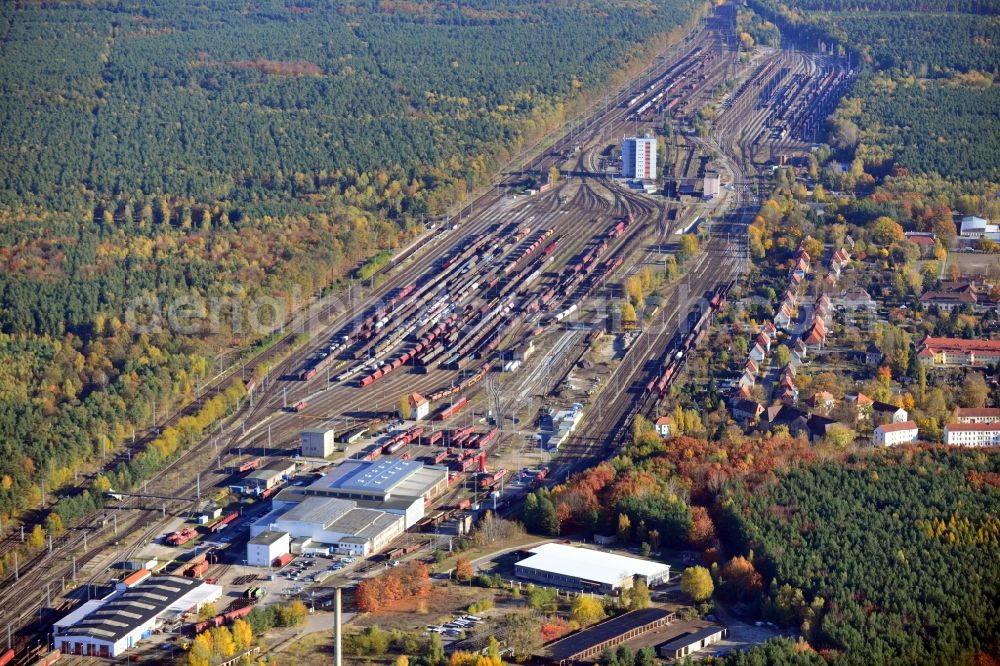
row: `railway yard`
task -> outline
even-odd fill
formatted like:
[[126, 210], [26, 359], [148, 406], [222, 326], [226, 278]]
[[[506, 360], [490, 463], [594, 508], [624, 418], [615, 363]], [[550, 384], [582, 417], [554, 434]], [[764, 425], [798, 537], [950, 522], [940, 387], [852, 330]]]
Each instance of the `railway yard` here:
[[[300, 324], [312, 340], [263, 376], [253, 374], [260, 358], [226, 381], [245, 381], [250, 396], [236, 412], [133, 495], [119, 494], [86, 524], [70, 530], [4, 581], [0, 595], [0, 620], [23, 664], [42, 653], [51, 622], [86, 596], [89, 584], [107, 584], [117, 563], [140, 555], [170, 562], [166, 570], [208, 577], [242, 592], [250, 580], [266, 579], [245, 565], [239, 536], [250, 521], [266, 512], [271, 489], [243, 500], [230, 489], [256, 464], [291, 460], [306, 480], [346, 459], [404, 458], [449, 468], [449, 483], [422, 521], [393, 543], [393, 554], [404, 555], [409, 545], [434, 548], [447, 536], [431, 534], [447, 520], [479, 505], [512, 509], [531, 483], [554, 483], [612, 454], [637, 414], [655, 417], [669, 385], [684, 369], [686, 352], [699, 344], [713, 315], [746, 270], [746, 225], [757, 210], [759, 193], [772, 165], [805, 157], [852, 74], [840, 60], [806, 53], [760, 48], [751, 59], [737, 53], [731, 8], [722, 7], [628, 86], [603, 100], [521, 168], [509, 171], [460, 216], [429, 230], [381, 272], [378, 284], [323, 314], [315, 311]], [[622, 138], [661, 128], [670, 123], [662, 188], [651, 194], [617, 179], [614, 154]], [[660, 272], [685, 232], [699, 235], [700, 249], [630, 327], [622, 325], [623, 281], [647, 267]], [[182, 518], [212, 498], [223, 507], [221, 519], [200, 528], [191, 542], [167, 544], [163, 537], [184, 527]], [[539, 416], [571, 409], [580, 421], [559, 447], [538, 445]], [[337, 435], [337, 452], [328, 461], [298, 457], [300, 431], [332, 428]], [[383, 567], [374, 560], [345, 567], [316, 585], [319, 593]], [[429, 401], [429, 415], [418, 422], [397, 420], [399, 398], [415, 394]], [[699, 187], [708, 169], [721, 173], [721, 193], [710, 200]], [[697, 114], [712, 107], [707, 131], [697, 131]], [[553, 168], [561, 175], [552, 183], [545, 179]]]

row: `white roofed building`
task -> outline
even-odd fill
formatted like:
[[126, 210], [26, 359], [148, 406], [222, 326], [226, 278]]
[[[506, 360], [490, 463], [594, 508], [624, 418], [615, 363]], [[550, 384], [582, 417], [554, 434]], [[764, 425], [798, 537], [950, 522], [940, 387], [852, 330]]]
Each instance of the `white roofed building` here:
[[115, 659], [162, 627], [166, 623], [174, 621], [186, 612], [197, 612], [203, 606], [220, 598], [222, 594], [222, 586], [204, 583], [196, 579], [173, 576], [153, 576], [132, 587], [114, 592], [106, 597], [86, 602], [55, 623], [53, 629], [55, 647], [65, 655], [80, 655]]
[[518, 577], [548, 585], [588, 590], [603, 593], [614, 593], [632, 587], [635, 577], [642, 577], [650, 587], [668, 582], [671, 567], [667, 564], [620, 555], [600, 550], [570, 546], [565, 544], [549, 543], [529, 550], [533, 554], [515, 564], [515, 572]]

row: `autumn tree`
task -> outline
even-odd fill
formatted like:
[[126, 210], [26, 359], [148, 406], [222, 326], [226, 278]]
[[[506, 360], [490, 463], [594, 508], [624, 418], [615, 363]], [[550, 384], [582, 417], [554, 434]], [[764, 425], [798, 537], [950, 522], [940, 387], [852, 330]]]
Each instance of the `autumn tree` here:
[[381, 609], [383, 605], [383, 601], [381, 597], [382, 585], [377, 578], [369, 578], [362, 581], [359, 584], [355, 592], [355, 600], [359, 610], [362, 612], [373, 613]]
[[630, 518], [625, 514], [623, 513], [618, 515], [616, 532], [617, 536], [620, 541], [627, 542], [631, 540], [632, 532], [632, 527]]
[[42, 526], [37, 523], [30, 533], [27, 542], [30, 548], [35, 549], [40, 549], [44, 547], [46, 542], [45, 539], [45, 535]]
[[699, 244], [697, 236], [693, 234], [685, 234], [680, 238], [678, 253], [677, 252], [678, 259], [682, 264], [692, 257], [696, 255], [699, 249]]
[[828, 429], [824, 440], [836, 449], [845, 449], [853, 443], [857, 436], [857, 432], [845, 424], [837, 422], [831, 425]]
[[57, 536], [63, 533], [64, 527], [60, 517], [57, 513], [53, 512], [47, 515], [45, 523], [45, 528], [48, 534], [52, 536]]
[[203, 605], [198, 612], [198, 620], [203, 621], [216, 616], [219, 614], [216, 605], [210, 602]]
[[397, 411], [400, 419], [405, 420], [409, 418], [410, 414], [409, 399], [407, 395], [403, 395], [399, 397], [397, 405]]
[[903, 228], [894, 220], [887, 216], [880, 216], [873, 221], [870, 227], [870, 231], [874, 240], [879, 244], [883, 246], [888, 246], [894, 242], [903, 240], [904, 236]]
[[455, 577], [461, 581], [470, 581], [474, 574], [474, 569], [472, 563], [468, 558], [461, 557], [456, 561], [455, 570]]
[[606, 617], [606, 614], [601, 599], [586, 595], [580, 595], [574, 599], [571, 609], [572, 616], [574, 620], [584, 627], [597, 623]]
[[971, 408], [979, 408], [984, 407], [989, 395], [989, 389], [982, 374], [977, 372], [973, 372], [966, 375], [962, 383], [959, 398], [959, 402], [962, 407]]
[[639, 610], [650, 607], [651, 599], [647, 583], [642, 577], [635, 577], [632, 587], [627, 590], [623, 593], [623, 602], [628, 610]]
[[213, 647], [216, 654], [224, 658], [230, 658], [235, 654], [236, 646], [232, 635], [229, 629], [225, 625], [211, 629]]
[[234, 622], [231, 628], [232, 637], [237, 650], [244, 650], [253, 645], [253, 633], [249, 624], [241, 618], [237, 618]]
[[621, 314], [622, 320], [622, 324], [625, 326], [635, 326], [637, 322], [637, 314], [635, 308], [631, 302], [625, 302], [622, 306]]
[[763, 587], [763, 579], [749, 559], [743, 556], [738, 556], [731, 559], [721, 570], [721, 576], [724, 582], [724, 588], [728, 594], [742, 601], [748, 601], [753, 599], [759, 594]]
[[706, 548], [712, 545], [715, 540], [716, 536], [715, 528], [707, 509], [701, 506], [692, 506], [691, 511], [692, 521], [687, 536], [689, 542], [693, 547], [700, 548]]
[[214, 651], [210, 632], [203, 632], [195, 637], [192, 643], [189, 651], [187, 660], [188, 666], [210, 666], [213, 656]]
[[714, 584], [710, 572], [705, 567], [699, 566], [685, 568], [681, 576], [681, 591], [695, 602], [699, 603], [708, 600], [711, 596], [714, 590]]

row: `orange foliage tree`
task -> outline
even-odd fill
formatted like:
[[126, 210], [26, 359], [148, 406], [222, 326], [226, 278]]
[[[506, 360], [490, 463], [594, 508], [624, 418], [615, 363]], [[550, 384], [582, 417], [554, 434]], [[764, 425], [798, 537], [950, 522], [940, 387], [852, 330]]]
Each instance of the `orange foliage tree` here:
[[358, 608], [363, 612], [377, 612], [392, 602], [417, 597], [425, 596], [430, 590], [431, 584], [427, 567], [421, 562], [413, 561], [393, 569], [384, 575], [362, 581], [358, 586], [355, 597]]
[[736, 556], [721, 568], [721, 576], [724, 582], [724, 588], [733, 596], [741, 600], [749, 600], [758, 596], [763, 588], [763, 578], [748, 558], [741, 556]]

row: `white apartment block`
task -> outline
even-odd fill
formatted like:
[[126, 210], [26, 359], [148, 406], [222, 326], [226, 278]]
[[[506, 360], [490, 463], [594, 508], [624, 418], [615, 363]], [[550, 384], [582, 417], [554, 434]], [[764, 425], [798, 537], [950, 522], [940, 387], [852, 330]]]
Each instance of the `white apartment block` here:
[[945, 444], [951, 446], [978, 447], [995, 446], [1000, 445], [1000, 423], [954, 423], [945, 425], [944, 434]]
[[915, 422], [911, 421], [903, 421], [905, 422], [890, 423], [881, 425], [875, 428], [873, 435], [873, 442], [876, 447], [895, 446], [901, 444], [911, 443], [917, 441], [919, 432]]

